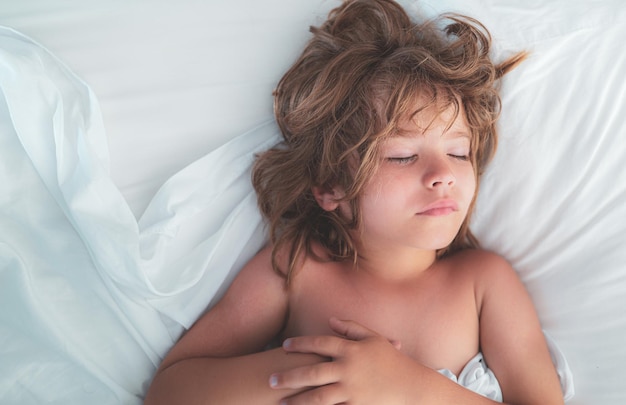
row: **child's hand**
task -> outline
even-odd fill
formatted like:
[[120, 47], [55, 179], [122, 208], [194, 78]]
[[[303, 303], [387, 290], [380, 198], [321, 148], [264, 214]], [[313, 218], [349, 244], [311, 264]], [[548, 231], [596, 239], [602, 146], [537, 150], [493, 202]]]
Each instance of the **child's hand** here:
[[413, 389], [422, 366], [410, 359], [399, 351], [399, 343], [394, 343], [359, 324], [351, 321], [341, 321], [333, 317], [330, 321], [331, 328], [341, 336], [306, 336], [287, 339], [283, 347], [288, 352], [313, 353], [331, 358], [332, 361], [273, 374], [269, 383], [274, 389], [314, 387], [309, 390], [283, 400], [281, 404], [295, 405], [300, 404], [337, 404], [344, 403], [367, 404], [391, 404], [408, 402], [408, 391]]

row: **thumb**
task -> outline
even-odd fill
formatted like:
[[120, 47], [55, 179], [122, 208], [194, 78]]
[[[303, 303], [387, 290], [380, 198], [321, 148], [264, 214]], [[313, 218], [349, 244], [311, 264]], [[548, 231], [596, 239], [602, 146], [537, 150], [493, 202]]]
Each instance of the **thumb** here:
[[[331, 317], [329, 320], [329, 325], [334, 332], [341, 336], [351, 340], [358, 341], [373, 337], [379, 336], [379, 334], [370, 329], [369, 329], [357, 322], [348, 320], [341, 320], [335, 317]], [[401, 348], [401, 342], [396, 340], [388, 339], [391, 344], [399, 351]]]

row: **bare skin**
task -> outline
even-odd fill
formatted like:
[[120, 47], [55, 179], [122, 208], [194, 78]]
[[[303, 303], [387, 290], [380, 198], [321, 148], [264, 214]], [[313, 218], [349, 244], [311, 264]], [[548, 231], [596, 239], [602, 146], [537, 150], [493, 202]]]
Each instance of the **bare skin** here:
[[[413, 282], [390, 283], [365, 299], [360, 289], [377, 280], [362, 272], [349, 270], [344, 266], [308, 260], [299, 273], [291, 292], [284, 290], [283, 281], [269, 266], [269, 249], [265, 249], [241, 272], [223, 300], [196, 323], [166, 357], [146, 398], [146, 404], [171, 403], [240, 403], [277, 404], [282, 398], [290, 398], [291, 403], [336, 403], [317, 402], [306, 396], [298, 398], [295, 394], [312, 395], [308, 385], [327, 385], [326, 378], [337, 379], [358, 375], [369, 382], [358, 382], [353, 387], [344, 385], [370, 402], [359, 402], [358, 398], [348, 403], [374, 403], [380, 392], [390, 391], [403, 394], [404, 400], [415, 389], [424, 403], [437, 403], [447, 395], [471, 403], [493, 403], [439, 376], [433, 369], [447, 368], [456, 373], [481, 349], [489, 366], [497, 375], [506, 401], [515, 404], [563, 403], [558, 383], [533, 306], [517, 276], [503, 260], [496, 256], [482, 251], [468, 251], [431, 267]], [[325, 339], [294, 340], [288, 349], [261, 350], [277, 336], [321, 336]], [[333, 357], [337, 365], [350, 366], [314, 373], [300, 366], [330, 364], [327, 357]], [[385, 389], [376, 388], [376, 396], [368, 392], [387, 375], [397, 383], [406, 382], [404, 389], [387, 385]], [[337, 346], [334, 339], [360, 344], [361, 352], [347, 346]], [[329, 317], [356, 320], [355, 325], [332, 321], [329, 325]], [[400, 364], [408, 364], [407, 370], [398, 375], [384, 370], [402, 371]], [[330, 346], [346, 353], [325, 353]], [[347, 338], [338, 337], [341, 327], [353, 330], [343, 332]], [[276, 388], [270, 387], [270, 376], [276, 376]], [[401, 343], [400, 349], [391, 345], [390, 340]], [[429, 402], [428, 394], [440, 398]], [[344, 376], [336, 376], [337, 370], [343, 370]], [[407, 372], [421, 377], [407, 378]], [[367, 327], [366, 332], [359, 328], [359, 323]], [[383, 403], [394, 403], [386, 396]], [[420, 390], [420, 382], [428, 386]]]
[[326, 335], [333, 335], [328, 322], [331, 317], [355, 321], [393, 341], [401, 342], [401, 352], [433, 369], [447, 368], [457, 375], [469, 359], [479, 351], [479, 305], [475, 293], [475, 276], [461, 256], [453, 259], [438, 261], [422, 272], [409, 279], [391, 280], [382, 280], [365, 270], [352, 268], [352, 263], [320, 263], [310, 260], [294, 279], [289, 295], [289, 315], [283, 337]]
[[[563, 404], [562, 394], [533, 305], [517, 275], [506, 262], [496, 255], [482, 251], [465, 251], [450, 258], [436, 262], [413, 281], [405, 280], [377, 289], [377, 293], [366, 297], [359, 291], [361, 281], [356, 282], [357, 288], [345, 283], [343, 275], [324, 266], [309, 268], [310, 279], [303, 275], [299, 287], [304, 291], [291, 298], [290, 313], [296, 319], [312, 319], [301, 330], [291, 321], [286, 328], [287, 336], [307, 336], [288, 340], [285, 349], [290, 352], [311, 352], [326, 355], [342, 366], [334, 370], [308, 367], [286, 373], [276, 373], [277, 388], [303, 388], [308, 385], [323, 386], [314, 396], [306, 392], [285, 403], [293, 404], [318, 403], [442, 403], [494, 403], [488, 399], [475, 395], [440, 376], [434, 370], [446, 368], [458, 375], [463, 367], [480, 349], [486, 361], [499, 380], [506, 404]], [[377, 397], [380, 393], [390, 391], [403, 394], [393, 402], [390, 396]], [[349, 387], [355, 375], [360, 375], [368, 382]], [[324, 321], [329, 316], [358, 321], [354, 322]], [[345, 344], [346, 340], [361, 343], [360, 350]], [[394, 356], [391, 343], [401, 342]], [[370, 275], [358, 274], [353, 279], [369, 279]], [[332, 333], [346, 338], [328, 337]], [[314, 289], [321, 299], [315, 300]], [[324, 398], [318, 402], [318, 395]]]
[[270, 388], [269, 381], [271, 373], [309, 364], [316, 364], [326, 360], [321, 356], [302, 354], [288, 354], [280, 348], [262, 351], [282, 330], [288, 307], [288, 296], [284, 286], [284, 280], [273, 271], [270, 264], [270, 251], [265, 249], [249, 262], [235, 280], [223, 298], [212, 309], [199, 319], [171, 350], [161, 364], [145, 399], [145, 404], [207, 404], [211, 403], [230, 404], [252, 403], [265, 404], [277, 404], [283, 396], [299, 392], [303, 389], [278, 391]]
[[[147, 405], [166, 403], [205, 404], [279, 404], [377, 404], [489, 404], [493, 402], [445, 378], [435, 370], [446, 368], [457, 374], [479, 350], [499, 381], [505, 402], [513, 404], [563, 404], [560, 387], [533, 304], [514, 270], [501, 257], [481, 250], [467, 250], [444, 259], [436, 259], [436, 251], [451, 242], [465, 218], [475, 191], [475, 179], [468, 155], [469, 133], [462, 111], [456, 118], [448, 114], [425, 116], [425, 122], [407, 121], [404, 133], [383, 145], [384, 162], [362, 193], [362, 229], [355, 233], [360, 255], [357, 264], [324, 260], [327, 254], [319, 244], [312, 247], [321, 261], [306, 257], [288, 287], [271, 266], [271, 246], [263, 250], [244, 267], [223, 299], [194, 325], [173, 348], [159, 368], [145, 401]], [[341, 189], [313, 189], [320, 208], [350, 216], [349, 206], [341, 202]], [[263, 350], [277, 339], [289, 338], [283, 348]]]

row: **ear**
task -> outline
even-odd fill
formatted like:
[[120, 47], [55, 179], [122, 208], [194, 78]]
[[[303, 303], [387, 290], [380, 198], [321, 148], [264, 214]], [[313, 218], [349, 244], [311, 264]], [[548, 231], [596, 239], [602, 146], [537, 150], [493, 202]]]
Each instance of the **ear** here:
[[345, 193], [341, 190], [335, 187], [332, 188], [328, 187], [313, 186], [312, 191], [313, 195], [320, 207], [326, 211], [332, 211], [336, 210], [339, 206], [340, 202], [339, 200], [345, 196]]

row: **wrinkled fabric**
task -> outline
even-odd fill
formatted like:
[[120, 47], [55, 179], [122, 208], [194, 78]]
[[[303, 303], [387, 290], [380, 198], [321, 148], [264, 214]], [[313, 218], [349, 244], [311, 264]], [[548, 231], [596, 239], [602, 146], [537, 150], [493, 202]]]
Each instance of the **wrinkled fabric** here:
[[458, 376], [447, 369], [438, 370], [440, 373], [455, 382], [472, 391], [482, 395], [495, 401], [502, 402], [502, 394], [499, 383], [493, 372], [489, 369], [485, 363], [482, 353], [478, 353], [466, 364]]
[[[440, 373], [455, 382], [474, 392], [496, 401], [502, 402], [502, 394], [500, 386], [496, 376], [488, 367], [482, 354], [479, 352], [466, 364], [458, 376], [447, 369], [438, 370]], [[564, 401], [568, 401], [574, 397], [575, 393], [572, 371], [563, 353], [553, 338], [544, 330], [544, 334], [553, 364], [557, 372], [563, 395]]]
[[0, 402], [19, 404], [61, 403], [138, 404], [163, 356], [182, 333], [223, 291], [236, 272], [265, 242], [263, 226], [248, 176], [254, 154], [277, 142], [277, 131], [273, 123], [266, 124], [203, 157], [168, 180], [153, 199], [138, 222], [110, 177], [107, 143], [98, 103], [90, 88], [40, 45], [11, 29], [0, 27], [0, 343]]

